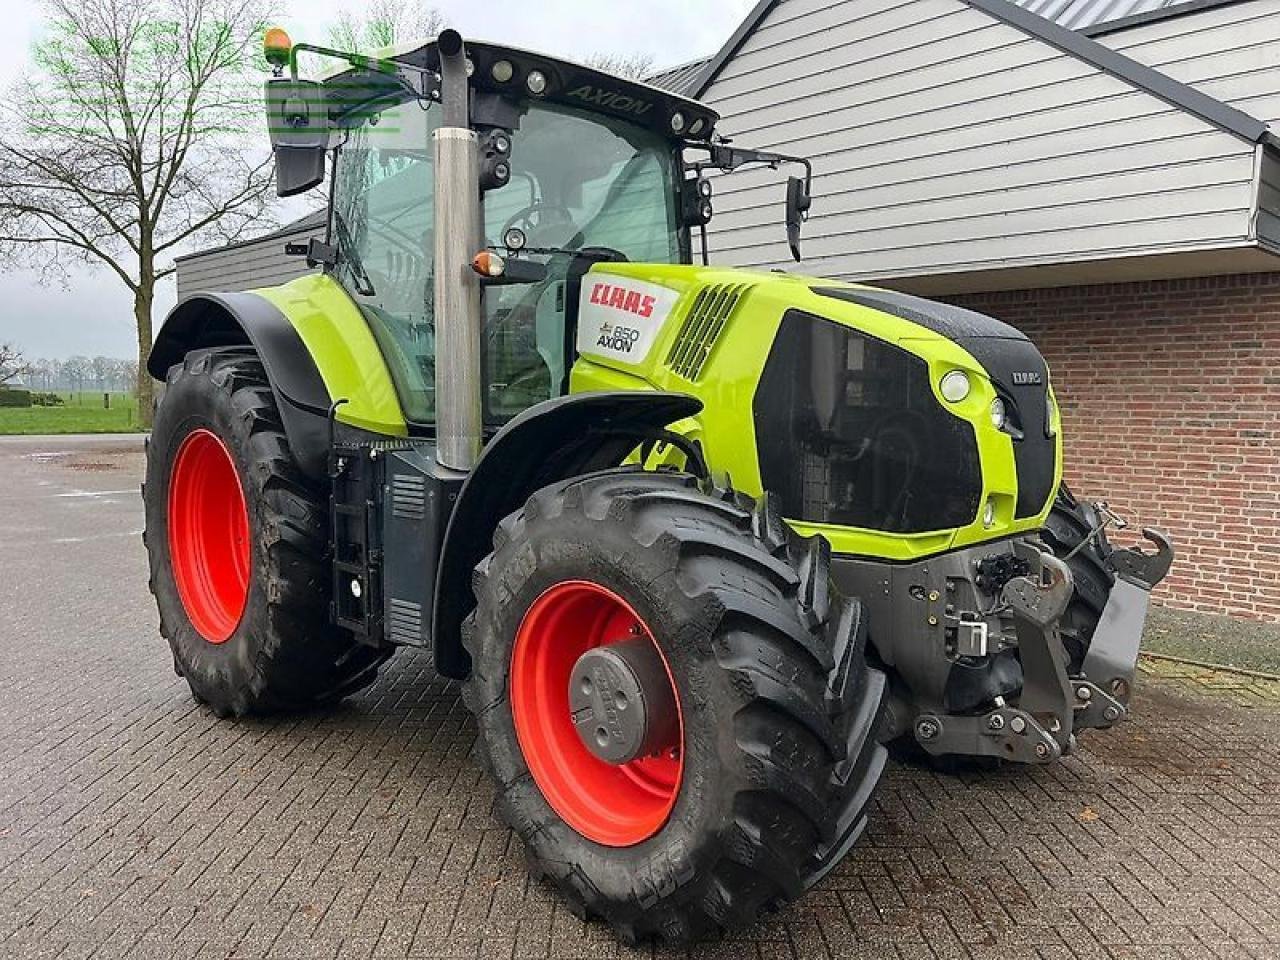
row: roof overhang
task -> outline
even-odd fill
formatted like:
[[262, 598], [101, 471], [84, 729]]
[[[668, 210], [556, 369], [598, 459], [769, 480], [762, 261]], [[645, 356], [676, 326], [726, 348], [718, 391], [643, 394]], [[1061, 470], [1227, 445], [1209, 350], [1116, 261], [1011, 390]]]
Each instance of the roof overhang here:
[[981, 292], [1082, 286], [1235, 274], [1280, 272], [1280, 249], [1273, 252], [1265, 242], [1253, 241], [1240, 244], [1167, 251], [1141, 255], [1029, 265], [1012, 265], [1000, 268], [919, 276], [902, 276], [874, 279], [860, 278], [860, 282], [927, 296], [945, 296]]

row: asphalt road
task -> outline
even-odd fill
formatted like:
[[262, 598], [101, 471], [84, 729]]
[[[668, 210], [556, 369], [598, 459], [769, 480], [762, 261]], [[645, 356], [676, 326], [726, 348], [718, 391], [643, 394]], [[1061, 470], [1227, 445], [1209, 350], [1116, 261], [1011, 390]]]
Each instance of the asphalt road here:
[[[653, 954], [622, 948], [603, 928], [575, 920], [550, 892], [526, 877], [517, 843], [491, 816], [492, 792], [473, 756], [474, 730], [452, 685], [433, 676], [425, 657], [400, 655], [372, 689], [335, 713], [262, 722], [221, 722], [193, 702], [172, 669], [147, 590], [140, 500], [141, 438], [0, 439], [0, 958], [100, 958], [603, 957]], [[881, 792], [871, 829], [853, 855], [801, 903], [727, 941], [695, 946], [694, 957], [856, 957], [865, 960], [1202, 960], [1277, 960], [1280, 939], [1280, 687], [1219, 674], [1187, 672], [1142, 681], [1133, 723], [1088, 737], [1079, 753], [1053, 768], [948, 776], [896, 765]]]

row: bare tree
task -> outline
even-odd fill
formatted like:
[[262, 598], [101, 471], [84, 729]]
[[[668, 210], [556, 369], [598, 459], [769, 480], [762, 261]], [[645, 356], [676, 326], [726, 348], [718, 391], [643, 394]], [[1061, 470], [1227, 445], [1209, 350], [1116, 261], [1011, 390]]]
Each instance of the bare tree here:
[[654, 57], [650, 54], [611, 54], [597, 53], [587, 58], [586, 64], [605, 73], [631, 79], [644, 80], [654, 73]]
[[75, 260], [103, 266], [133, 293], [137, 338], [136, 380], [141, 418], [150, 423], [153, 391], [144, 367], [153, 342], [153, 311], [156, 283], [173, 272], [172, 257], [185, 246], [209, 240], [234, 241], [263, 220], [273, 196], [271, 163], [264, 136], [261, 149], [244, 152], [245, 131], [260, 125], [261, 97], [256, 52], [268, 0], [41, 0], [48, 17], [47, 38], [36, 45], [31, 70], [0, 103], [6, 133], [0, 145], [0, 257], [23, 259], [56, 276]]
[[28, 372], [29, 366], [25, 360], [21, 351], [17, 348], [9, 344], [0, 344], [0, 384], [6, 384], [12, 381]]
[[433, 39], [448, 25], [446, 17], [438, 8], [408, 0], [373, 0], [363, 7], [362, 15], [357, 17], [347, 10], [341, 11], [330, 31], [330, 43], [339, 50], [370, 53], [408, 41]]

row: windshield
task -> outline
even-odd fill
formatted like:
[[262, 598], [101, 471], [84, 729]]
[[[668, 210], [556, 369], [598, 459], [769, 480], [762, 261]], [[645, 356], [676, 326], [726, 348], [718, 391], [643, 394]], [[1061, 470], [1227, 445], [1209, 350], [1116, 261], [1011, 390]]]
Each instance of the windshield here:
[[[511, 182], [484, 196], [485, 242], [501, 248], [506, 232], [516, 226], [526, 234], [529, 257], [548, 264], [547, 279], [537, 284], [486, 288], [483, 299], [486, 421], [498, 425], [538, 402], [560, 395], [566, 389], [571, 343], [566, 332], [567, 313], [577, 296], [570, 288], [578, 251], [604, 247], [613, 257], [642, 262], [680, 263], [682, 252], [678, 210], [678, 154], [665, 139], [632, 125], [574, 109], [533, 101], [512, 136]], [[334, 185], [331, 232], [340, 254], [335, 273], [363, 311], [386, 356], [408, 420], [420, 424], [434, 423], [434, 321], [431, 259], [434, 219], [431, 134], [439, 124], [439, 112], [410, 101], [354, 124], [343, 146]]]
[[496, 421], [506, 420], [535, 403], [561, 394], [566, 386], [567, 365], [573, 360], [566, 346], [566, 309], [577, 300], [569, 279], [577, 251], [602, 247], [634, 262], [672, 263], [681, 261], [681, 234], [677, 213], [676, 153], [663, 138], [627, 123], [578, 110], [539, 102], [532, 104], [513, 136], [511, 181], [503, 188], [486, 194], [484, 216], [487, 243], [500, 247], [511, 227], [523, 230], [530, 251], [554, 250], [559, 252], [526, 254], [548, 264], [548, 281], [536, 286], [492, 287], [485, 294], [488, 417]]

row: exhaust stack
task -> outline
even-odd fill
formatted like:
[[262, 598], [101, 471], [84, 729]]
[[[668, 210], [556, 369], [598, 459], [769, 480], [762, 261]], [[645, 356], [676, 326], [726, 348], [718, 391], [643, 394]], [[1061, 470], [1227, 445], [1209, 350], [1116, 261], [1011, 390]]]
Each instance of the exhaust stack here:
[[442, 126], [433, 134], [436, 214], [434, 264], [435, 356], [438, 460], [443, 466], [460, 471], [470, 471], [478, 459], [483, 439], [483, 386], [481, 344], [481, 288], [470, 262], [483, 243], [479, 181], [479, 146], [477, 134], [470, 128], [469, 87], [463, 38], [456, 30], [446, 30], [438, 40], [441, 74]]

